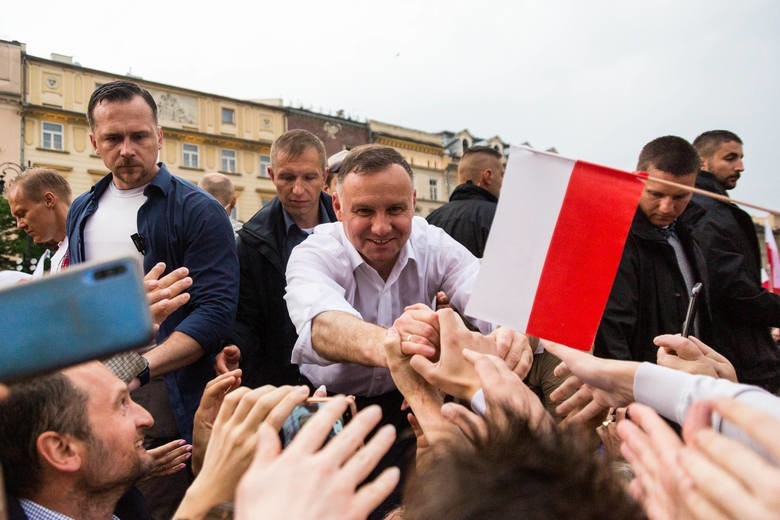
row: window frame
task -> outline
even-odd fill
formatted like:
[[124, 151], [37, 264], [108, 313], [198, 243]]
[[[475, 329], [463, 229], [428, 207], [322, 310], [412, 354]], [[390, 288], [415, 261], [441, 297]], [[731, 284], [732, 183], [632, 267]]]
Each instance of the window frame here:
[[[41, 126], [41, 148], [48, 150], [59, 151], [64, 151], [64, 124], [43, 120]], [[59, 133], [51, 129], [46, 130], [46, 125], [54, 125], [59, 127]], [[58, 135], [59, 137], [59, 147], [55, 147], [55, 140]], [[49, 138], [49, 146], [46, 145], [46, 141], [47, 135]]]
[[[182, 165], [183, 167], [196, 169], [200, 168], [200, 163], [199, 159], [200, 151], [199, 145], [194, 143], [182, 143]], [[188, 156], [190, 159], [194, 156], [194, 164], [188, 161]], [[194, 150], [186, 150], [186, 147], [194, 147]]]
[[[232, 174], [237, 173], [237, 151], [232, 149], [226, 149], [224, 148], [220, 150], [220, 164], [222, 173], [227, 173]], [[226, 160], [232, 162], [232, 168], [226, 167]], [[232, 158], [226, 156], [226, 153], [232, 154]]]
[[[221, 123], [227, 125], [236, 125], [236, 110], [232, 108], [228, 107], [221, 107]], [[230, 115], [230, 120], [226, 121], [225, 115], [229, 113]]]
[[437, 179], [429, 178], [429, 194], [430, 200], [439, 200], [438, 196], [439, 184], [439, 180]]

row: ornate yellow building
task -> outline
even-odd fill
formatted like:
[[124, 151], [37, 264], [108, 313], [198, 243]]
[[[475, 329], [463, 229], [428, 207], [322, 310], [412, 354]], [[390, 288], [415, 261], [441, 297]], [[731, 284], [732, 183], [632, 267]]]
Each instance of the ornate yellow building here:
[[412, 167], [415, 175], [415, 186], [417, 194], [417, 204], [416, 213], [422, 216], [426, 216], [435, 209], [447, 202], [449, 194], [456, 181], [447, 175], [447, 166], [451, 159], [445, 152], [440, 135], [390, 124], [368, 119], [371, 142], [387, 145], [397, 149]]
[[67, 56], [53, 55], [51, 60], [25, 54], [23, 43], [0, 41], [0, 162], [17, 162], [27, 167], [46, 166], [58, 170], [68, 179], [75, 195], [86, 191], [107, 172], [100, 158], [95, 155], [89, 140], [89, 130], [85, 114], [90, 94], [100, 84], [119, 79], [126, 79], [137, 83], [151, 92], [157, 102], [159, 122], [163, 129], [164, 141], [159, 157], [173, 173], [197, 184], [204, 172], [218, 171], [230, 175], [238, 191], [237, 218], [246, 220], [276, 193], [267, 175], [271, 142], [285, 130], [285, 113], [282, 108], [261, 103], [229, 98], [82, 67]]

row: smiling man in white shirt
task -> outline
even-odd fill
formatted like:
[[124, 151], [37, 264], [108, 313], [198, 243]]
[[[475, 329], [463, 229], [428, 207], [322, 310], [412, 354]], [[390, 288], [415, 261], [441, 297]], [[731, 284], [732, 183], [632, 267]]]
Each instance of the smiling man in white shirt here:
[[[433, 355], [438, 345], [438, 331], [434, 312], [426, 307], [406, 308], [416, 304], [432, 305], [438, 291], [445, 291], [455, 309], [464, 309], [479, 268], [478, 260], [461, 245], [441, 230], [414, 216], [416, 199], [411, 168], [398, 152], [387, 146], [365, 145], [352, 150], [342, 164], [333, 203], [339, 222], [318, 226], [313, 234], [293, 251], [287, 267], [287, 306], [299, 336], [293, 351], [293, 362], [300, 364], [302, 374], [315, 385], [325, 384], [330, 391], [354, 394], [359, 397], [378, 397], [396, 391], [386, 365], [383, 341], [387, 327], [395, 326], [402, 339], [405, 352]], [[475, 322], [485, 334], [493, 328], [489, 323]]]

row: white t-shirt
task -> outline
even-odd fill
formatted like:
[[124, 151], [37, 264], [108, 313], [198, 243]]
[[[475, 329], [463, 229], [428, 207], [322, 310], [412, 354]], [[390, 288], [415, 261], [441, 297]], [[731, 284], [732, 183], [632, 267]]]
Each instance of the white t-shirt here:
[[147, 198], [143, 193], [146, 185], [128, 190], [120, 190], [111, 182], [99, 200], [97, 211], [87, 221], [84, 232], [85, 259], [89, 261], [111, 258], [121, 255], [137, 255], [142, 261], [143, 255], [138, 251], [130, 236], [138, 232], [137, 223], [137, 214], [140, 207], [146, 202]]

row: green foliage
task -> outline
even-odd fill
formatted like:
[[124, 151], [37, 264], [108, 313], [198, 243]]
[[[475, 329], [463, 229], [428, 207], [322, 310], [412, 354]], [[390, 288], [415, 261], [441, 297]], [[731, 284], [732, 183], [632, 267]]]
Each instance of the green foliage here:
[[34, 268], [31, 260], [39, 258], [45, 248], [34, 244], [25, 233], [16, 229], [16, 224], [15, 220], [11, 214], [8, 202], [5, 198], [0, 197], [0, 270], [17, 270], [19, 266], [19, 260], [22, 259], [22, 270], [31, 273]]

